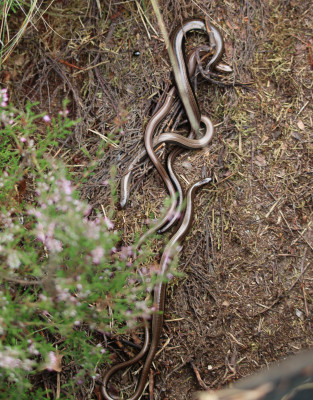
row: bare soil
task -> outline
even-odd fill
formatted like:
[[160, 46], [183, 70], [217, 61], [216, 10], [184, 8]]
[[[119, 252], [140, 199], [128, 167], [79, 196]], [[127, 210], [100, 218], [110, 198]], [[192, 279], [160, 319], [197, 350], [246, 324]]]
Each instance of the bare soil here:
[[[185, 152], [175, 163], [175, 169], [186, 187], [206, 173], [214, 176], [215, 184], [202, 190], [196, 198], [196, 213], [193, 228], [184, 244], [178, 267], [181, 274], [169, 283], [162, 339], [144, 399], [190, 399], [196, 390], [220, 388], [289, 355], [313, 346], [312, 320], [313, 272], [312, 197], [313, 147], [312, 97], [312, 2], [308, 0], [237, 1], [161, 0], [160, 5], [168, 32], [188, 17], [208, 17], [221, 29], [225, 42], [225, 60], [233, 69], [233, 82], [251, 83], [249, 91], [243, 87], [216, 87], [198, 76], [196, 93], [202, 112], [210, 116], [216, 127], [215, 136], [209, 148], [196, 152]], [[39, 100], [38, 109], [56, 115], [65, 96], [70, 98], [70, 116], [81, 119], [71, 138], [62, 144], [59, 154], [79, 180], [89, 160], [84, 154], [86, 149], [96, 162], [94, 173], [81, 186], [82, 194], [95, 209], [113, 211], [116, 225], [122, 230], [124, 243], [131, 244], [135, 235], [143, 231], [147, 219], [159, 215], [166, 193], [160, 178], [147, 162], [135, 172], [131, 201], [125, 210], [118, 209], [103, 181], [114, 177], [117, 187], [127, 164], [141, 147], [144, 128], [164, 93], [171, 85], [171, 66], [150, 1], [121, 1], [113, 0], [84, 2], [61, 0], [54, 3], [37, 25], [37, 32], [31, 25], [0, 74], [16, 104]], [[138, 375], [133, 371], [120, 378], [129, 393], [133, 392]], [[90, 388], [81, 388], [80, 399], [101, 398], [96, 388], [90, 396]], [[108, 341], [109, 350], [118, 354], [118, 359], [127, 357], [123, 348], [118, 348], [115, 341]], [[157, 263], [165, 239], [155, 240], [155, 255], [150, 264]], [[187, 45], [191, 49], [204, 38], [195, 34], [188, 36]], [[61, 373], [61, 382], [66, 382], [71, 373], [68, 367]], [[102, 158], [98, 159], [98, 150], [105, 142], [109, 144]], [[56, 377], [46, 377], [46, 386], [53, 388]], [[110, 142], [114, 134], [118, 143]], [[103, 373], [103, 364], [97, 372]]]

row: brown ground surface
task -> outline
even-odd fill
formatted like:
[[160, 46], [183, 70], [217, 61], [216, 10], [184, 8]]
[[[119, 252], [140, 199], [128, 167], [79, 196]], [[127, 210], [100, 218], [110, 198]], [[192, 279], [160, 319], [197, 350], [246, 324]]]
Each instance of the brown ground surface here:
[[[168, 32], [185, 18], [209, 16], [223, 32], [226, 50], [225, 60], [234, 68], [234, 81], [253, 82], [252, 89], [213, 86], [199, 77], [197, 81], [197, 95], [202, 112], [209, 115], [216, 126], [215, 136], [209, 148], [198, 152], [186, 152], [175, 162], [175, 169], [186, 184], [199, 179], [204, 170], [222, 183], [204, 189], [197, 195], [195, 223], [184, 245], [178, 268], [184, 275], [169, 283], [161, 350], [155, 361], [151, 381], [154, 385], [154, 396], [144, 395], [144, 399], [190, 399], [193, 392], [205, 387], [218, 388], [302, 349], [313, 347], [312, 318], [313, 275], [312, 268], [312, 174], [313, 170], [312, 75], [312, 3], [308, 0], [235, 1], [163, 0], [161, 8]], [[127, 163], [142, 146], [143, 130], [162, 94], [170, 86], [170, 66], [164, 43], [149, 1], [90, 1], [88, 9], [83, 2], [62, 0], [54, 3], [37, 25], [38, 31], [30, 27], [1, 73], [16, 104], [23, 105], [26, 100], [41, 102], [37, 108], [56, 114], [64, 97], [70, 97], [70, 116], [81, 119], [72, 138], [63, 144], [60, 156], [78, 177], [82, 176], [87, 160], [82, 150], [88, 150], [97, 162], [95, 172], [82, 187], [82, 194], [97, 209], [112, 209], [111, 191], [101, 183], [116, 173], [117, 184]], [[123, 231], [125, 243], [131, 244], [135, 233], [141, 232], [146, 219], [160, 210], [166, 193], [159, 176], [146, 165], [137, 171], [130, 205], [122, 211], [115, 208], [115, 222]], [[98, 148], [115, 133], [118, 144], [110, 145], [100, 160], [97, 155]], [[137, 378], [127, 373], [122, 380], [131, 394]], [[156, 256], [150, 263], [158, 261], [163, 241], [159, 240], [155, 245]], [[199, 35], [191, 35], [187, 42], [191, 49], [199, 40]], [[81, 398], [98, 398], [96, 393], [89, 397], [90, 388], [82, 389]], [[116, 350], [114, 343], [109, 343], [110, 351]], [[68, 367], [61, 381], [67, 381]]]

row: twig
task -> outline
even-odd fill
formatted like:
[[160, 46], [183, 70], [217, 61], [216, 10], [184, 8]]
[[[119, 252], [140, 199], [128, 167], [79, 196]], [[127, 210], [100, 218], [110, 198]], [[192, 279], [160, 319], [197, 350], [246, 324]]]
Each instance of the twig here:
[[[206, 214], [205, 223], [205, 227], [206, 237], [205, 235], [206, 243], [206, 254], [207, 262], [209, 267], [209, 271], [212, 275], [214, 273], [214, 269], [211, 261], [214, 257], [214, 253], [213, 242], [212, 234], [210, 229], [208, 217], [208, 214]], [[209, 238], [210, 236], [211, 247], [212, 257], [210, 257], [209, 250]]]
[[41, 280], [35, 281], [29, 281], [21, 279], [19, 279], [11, 277], [2, 277], [3, 280], [11, 282], [20, 284], [24, 286], [38, 285], [42, 285], [43, 281]]
[[168, 338], [165, 343], [160, 350], [156, 353], [155, 358], [163, 351], [165, 347], [168, 347], [166, 346], [170, 343], [171, 339], [172, 338]]
[[98, 67], [104, 64], [106, 64], [110, 62], [109, 60], [105, 60], [105, 61], [100, 62], [95, 65], [90, 65], [90, 66], [83, 69], [79, 71], [74, 72], [72, 75], [72, 77], [74, 77], [78, 75], [79, 74], [87, 72], [87, 71]]
[[182, 268], [183, 271], [189, 263], [191, 259], [192, 259], [200, 244], [201, 244], [201, 240], [199, 241], [198, 242], [190, 256], [187, 260]]
[[153, 400], [154, 398], [153, 394], [154, 384], [154, 374], [152, 369], [150, 370], [149, 385], [149, 396], [150, 400]]
[[59, 399], [60, 397], [60, 372], [57, 372], [57, 388], [56, 399]]
[[254, 145], [254, 141], [252, 141], [251, 144], [251, 174], [254, 175], [254, 151], [255, 153]]
[[305, 313], [307, 317], [309, 317], [309, 313], [306, 296], [304, 284], [304, 263], [306, 258], [307, 250], [307, 246], [304, 251], [303, 257], [302, 257], [300, 269], [301, 277], [301, 285], [303, 294], [304, 304]]
[[195, 374], [198, 382], [202, 389], [203, 388], [205, 390], [209, 390], [209, 388], [204, 382], [202, 379], [198, 370], [194, 364], [195, 363], [191, 362], [190, 363]]
[[223, 216], [223, 212], [221, 198], [219, 200], [220, 215], [221, 219], [221, 253], [225, 252], [224, 251], [224, 231]]

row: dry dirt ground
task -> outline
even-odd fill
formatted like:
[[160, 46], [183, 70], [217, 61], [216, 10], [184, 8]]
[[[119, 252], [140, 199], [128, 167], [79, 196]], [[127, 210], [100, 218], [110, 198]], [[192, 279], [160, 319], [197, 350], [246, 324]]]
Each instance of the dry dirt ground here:
[[[161, 0], [160, 5], [168, 32], [188, 17], [208, 17], [221, 29], [225, 42], [225, 61], [233, 67], [232, 81], [250, 83], [250, 91], [243, 87], [217, 87], [198, 77], [196, 93], [202, 112], [210, 116], [216, 127], [214, 138], [209, 148], [196, 152], [185, 152], [175, 163], [175, 169], [186, 187], [206, 173], [215, 177], [215, 185], [201, 190], [196, 199], [196, 214], [192, 230], [184, 244], [178, 267], [181, 274], [169, 283], [163, 332], [159, 353], [155, 360], [144, 399], [190, 399], [194, 390], [219, 388], [289, 355], [313, 346], [312, 322], [313, 278], [312, 263], [313, 245], [312, 222], [313, 125], [312, 118], [312, 2], [308, 0], [222, 1], [212, 0]], [[59, 155], [79, 178], [87, 161], [83, 150], [87, 149], [97, 162], [94, 174], [81, 186], [82, 194], [95, 209], [109, 209], [113, 205], [110, 190], [101, 183], [114, 175], [117, 186], [127, 164], [142, 146], [143, 130], [165, 91], [171, 86], [170, 63], [150, 1], [112, 0], [85, 2], [56, 0], [35, 29], [30, 25], [19, 45], [1, 71], [1, 78], [9, 88], [12, 100], [23, 107], [26, 100], [39, 101], [38, 110], [46, 110], [54, 116], [65, 96], [70, 99], [70, 117], [81, 119], [71, 138], [62, 144]], [[131, 201], [124, 211], [115, 206], [115, 223], [122, 230], [125, 243], [132, 244], [135, 234], [142, 232], [146, 219], [158, 215], [167, 194], [159, 177], [146, 162], [135, 174]], [[118, 379], [131, 394], [138, 376], [136, 369]], [[116, 355], [115, 360], [125, 359], [128, 355], [112, 341], [108, 341], [109, 350]], [[196, 34], [188, 36], [187, 47], [191, 49], [205, 37]], [[164, 240], [155, 240], [155, 256], [150, 262], [157, 264]], [[110, 144], [100, 159], [97, 151], [104, 141]], [[77, 398], [87, 399], [90, 388], [82, 389]], [[66, 382], [71, 371], [65, 367], [60, 382]], [[46, 385], [53, 388], [56, 380], [47, 378]], [[100, 398], [96, 389], [91, 398]], [[114, 134], [117, 142], [110, 142]], [[99, 366], [99, 374], [105, 366]]]

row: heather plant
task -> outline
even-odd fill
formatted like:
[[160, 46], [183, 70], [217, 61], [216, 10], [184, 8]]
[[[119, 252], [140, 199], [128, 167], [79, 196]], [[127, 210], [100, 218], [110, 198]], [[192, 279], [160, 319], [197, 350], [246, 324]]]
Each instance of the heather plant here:
[[[88, 379], [97, 379], [96, 366], [107, 358], [106, 351], [103, 345], [105, 334], [111, 330], [111, 321], [115, 320], [120, 330], [136, 325], [138, 317], [149, 318], [151, 311], [146, 300], [147, 295], [152, 289], [155, 278], [138, 266], [145, 258], [144, 252], [134, 261], [132, 247], [119, 247], [120, 235], [111, 222], [113, 210], [108, 213], [111, 219], [101, 211], [93, 210], [84, 201], [80, 200], [78, 190], [72, 182], [66, 167], [52, 157], [52, 150], [58, 147], [57, 138], [65, 138], [74, 122], [67, 117], [66, 103], [56, 119], [44, 114], [37, 115], [29, 103], [23, 112], [8, 105], [8, 92], [3, 88], [0, 94], [1, 153], [0, 200], [0, 368], [0, 393], [11, 399], [41, 399], [48, 394], [43, 388], [32, 385], [36, 376], [44, 371], [61, 371], [63, 365], [71, 362], [75, 364], [76, 373], [66, 389], [66, 399], [73, 398], [76, 388]], [[21, 194], [22, 185], [28, 194], [26, 201]]]

